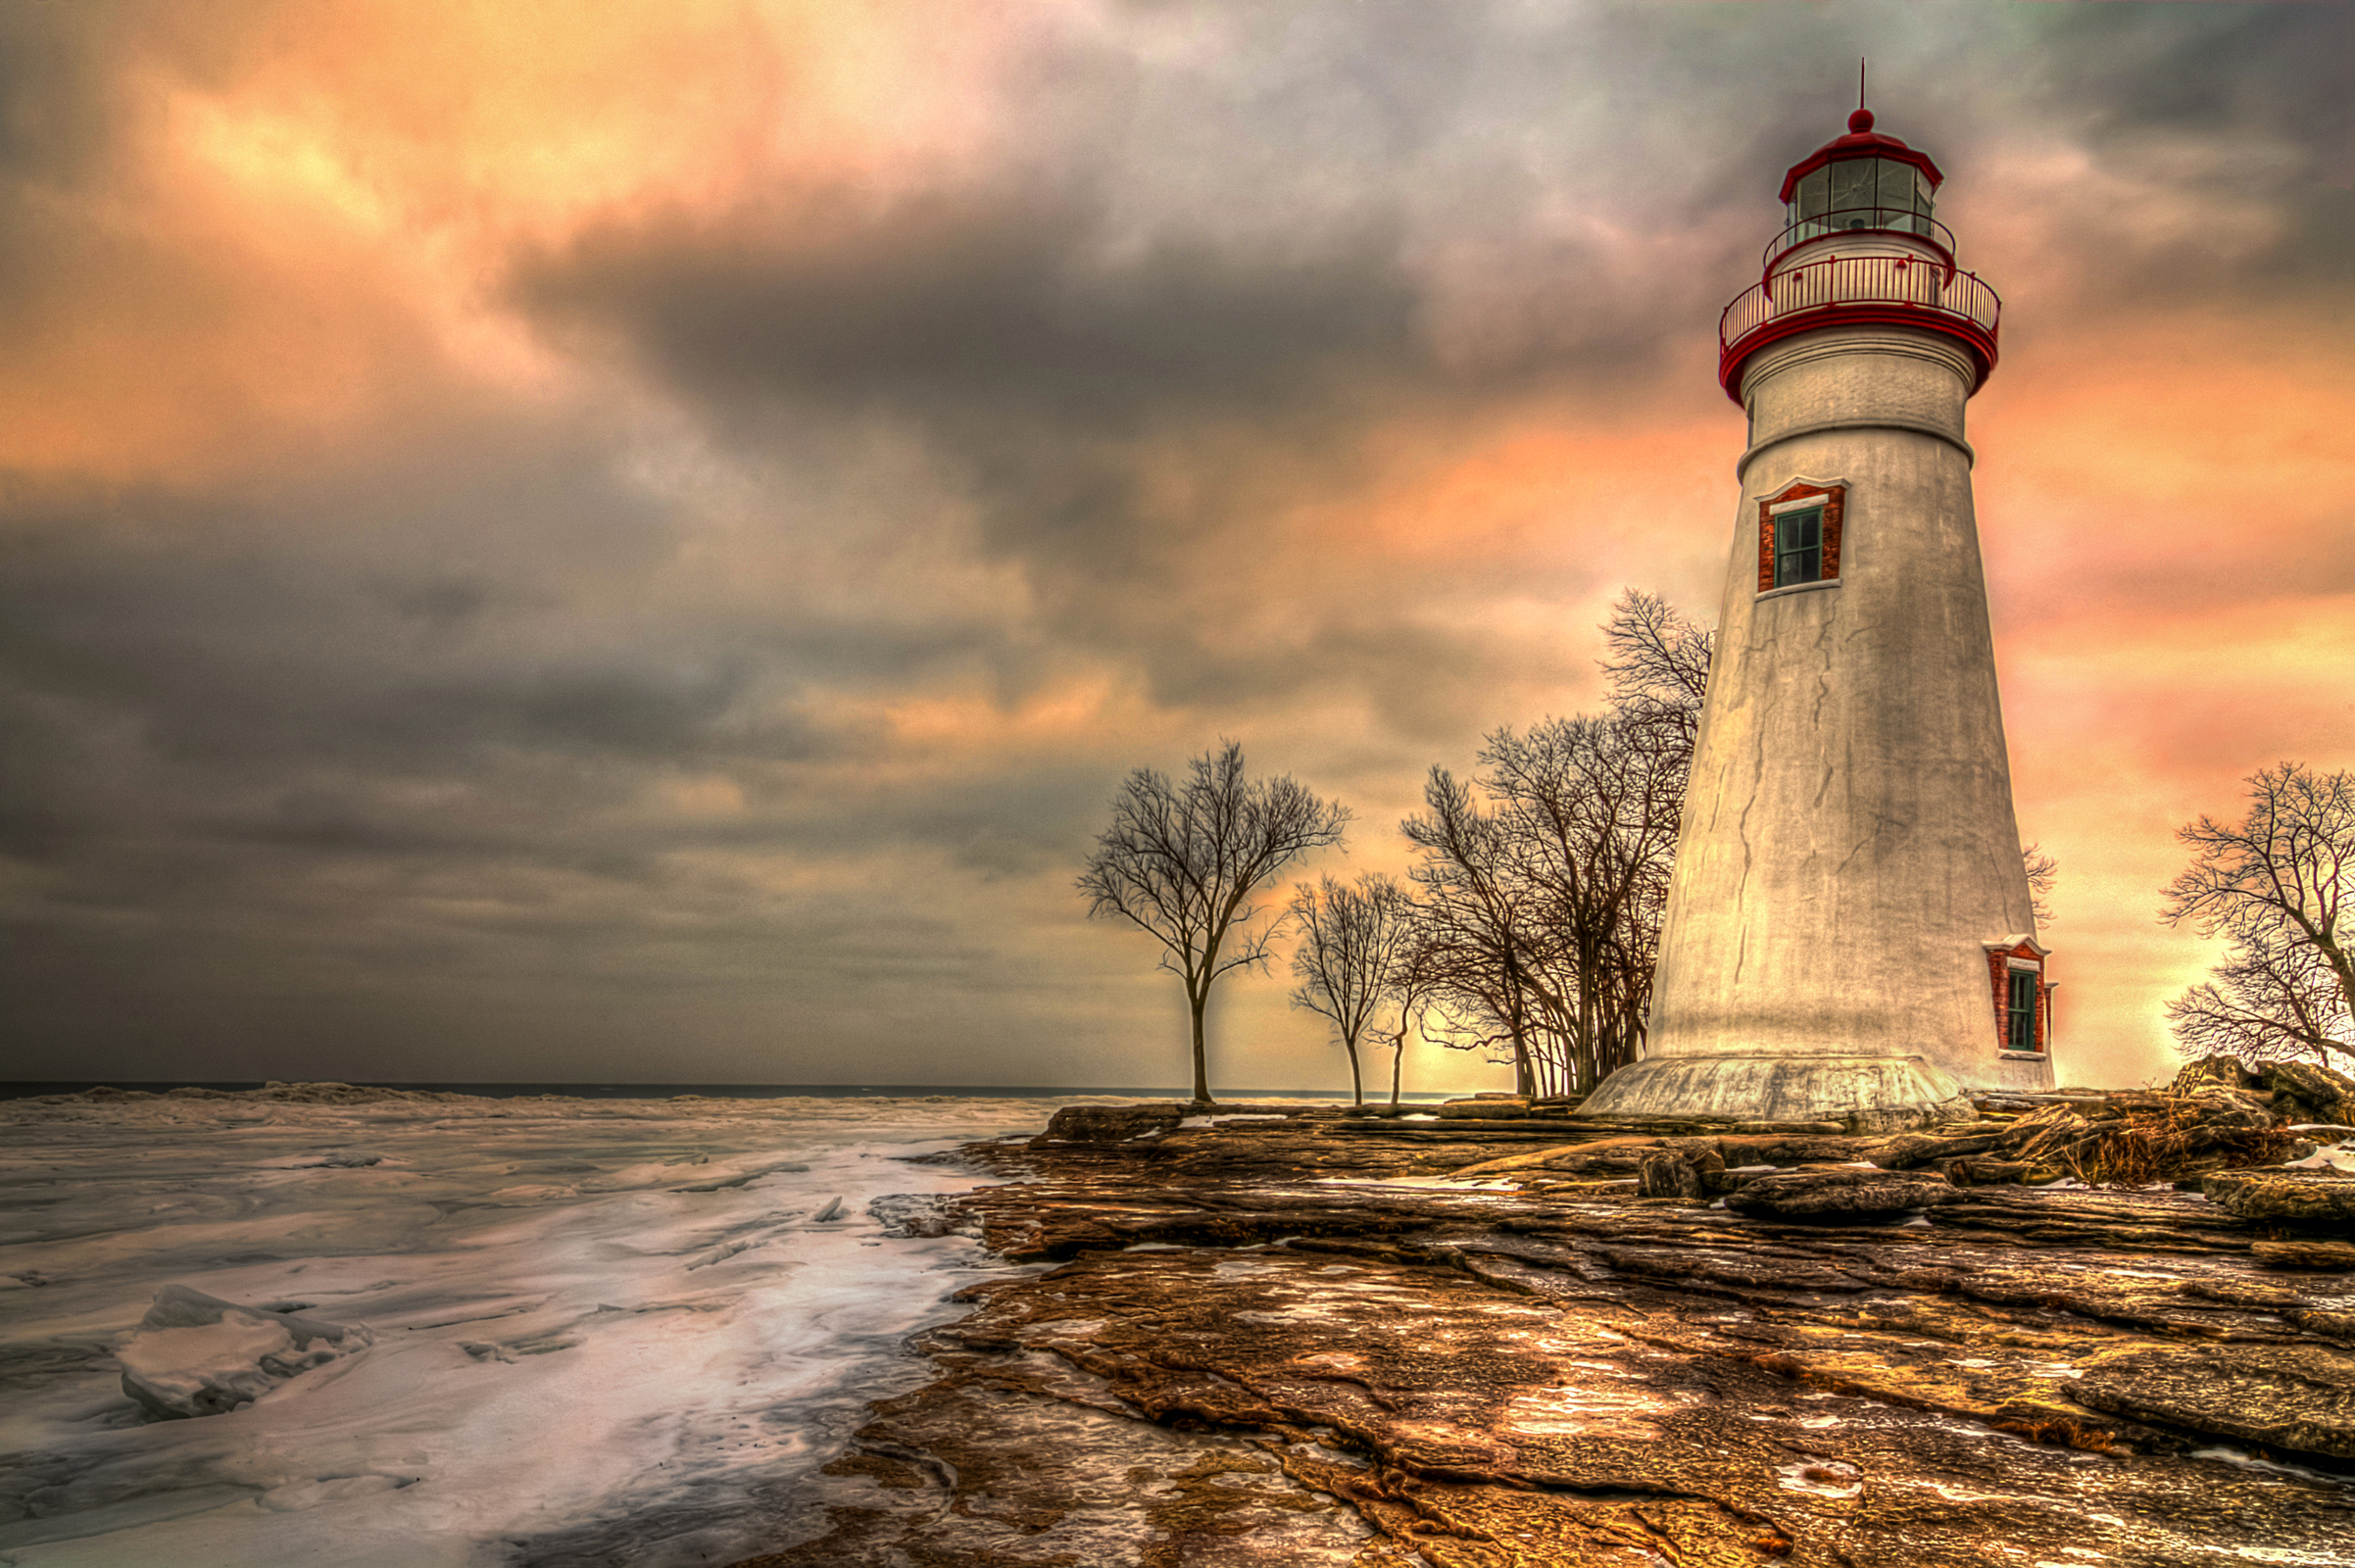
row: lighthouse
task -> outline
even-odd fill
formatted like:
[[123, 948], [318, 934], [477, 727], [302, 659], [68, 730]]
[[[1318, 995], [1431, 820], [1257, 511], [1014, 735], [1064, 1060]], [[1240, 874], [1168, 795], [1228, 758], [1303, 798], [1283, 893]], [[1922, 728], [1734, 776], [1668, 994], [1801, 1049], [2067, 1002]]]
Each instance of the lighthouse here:
[[1929, 155], [1878, 130], [1861, 106], [1840, 134], [1790, 169], [1781, 187], [1786, 225], [1764, 250], [1762, 275], [1721, 317], [1719, 379], [1748, 419], [1716, 644], [1662, 929], [1645, 1058], [1611, 1075], [1581, 1108], [1588, 1115], [1845, 1121], [1868, 1130], [1969, 1114], [1968, 1090], [2051, 1088], [2052, 984], [2037, 935], [2014, 812], [1973, 495], [1965, 407], [1996, 366], [2000, 300], [1979, 276], [1957, 269], [1955, 236], [1934, 214], [1943, 176]]

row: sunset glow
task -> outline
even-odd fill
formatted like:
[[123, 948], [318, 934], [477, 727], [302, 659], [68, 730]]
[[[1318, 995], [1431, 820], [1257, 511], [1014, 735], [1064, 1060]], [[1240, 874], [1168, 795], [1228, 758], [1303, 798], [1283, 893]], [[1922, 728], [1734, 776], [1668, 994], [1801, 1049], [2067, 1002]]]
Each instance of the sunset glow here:
[[[2003, 362], [1970, 411], [1977, 489], [2021, 832], [2056, 856], [2062, 1081], [2131, 1084], [2174, 1071], [2161, 1009], [2214, 956], [2155, 919], [2184, 820], [2238, 812], [2241, 778], [2281, 759], [2355, 767], [2355, 341], [2348, 10], [2332, 6], [1543, 6], [1512, 11], [1051, 4], [21, 5], [10, 14], [0, 415], [0, 972], [21, 1077], [1176, 1083], [1175, 989], [1125, 932], [1088, 922], [1069, 885], [1120, 777], [1232, 738], [1355, 811], [1344, 872], [1407, 864], [1396, 828], [1434, 763], [1470, 772], [1484, 733], [1595, 706], [1602, 614], [1630, 584], [1715, 617], [1743, 423], [1713, 380], [1717, 312], [1755, 278], [1783, 169], [1839, 129], [1868, 47], [1882, 125], [1938, 157], [1964, 261], [2004, 294]], [[1234, 1088], [1334, 1085], [1347, 1069], [1278, 982], [1241, 978], [1219, 1005], [1216, 1073]], [[1489, 1088], [1497, 1070], [1437, 1050], [1408, 1059], [1409, 1086]]]

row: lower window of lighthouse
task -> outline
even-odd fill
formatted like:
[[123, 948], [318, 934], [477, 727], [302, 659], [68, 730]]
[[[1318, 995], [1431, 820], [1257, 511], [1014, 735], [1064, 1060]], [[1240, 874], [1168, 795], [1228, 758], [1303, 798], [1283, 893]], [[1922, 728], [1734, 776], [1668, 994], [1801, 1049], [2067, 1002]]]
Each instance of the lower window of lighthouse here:
[[1774, 587], [1819, 581], [1823, 575], [1823, 530], [1824, 509], [1816, 508], [1782, 513], [1774, 516], [1775, 542]]
[[2036, 1015], [2037, 977], [2034, 970], [2012, 969], [2008, 976], [2008, 994], [2006, 1049], [2015, 1052], [2034, 1052], [2037, 1050]]

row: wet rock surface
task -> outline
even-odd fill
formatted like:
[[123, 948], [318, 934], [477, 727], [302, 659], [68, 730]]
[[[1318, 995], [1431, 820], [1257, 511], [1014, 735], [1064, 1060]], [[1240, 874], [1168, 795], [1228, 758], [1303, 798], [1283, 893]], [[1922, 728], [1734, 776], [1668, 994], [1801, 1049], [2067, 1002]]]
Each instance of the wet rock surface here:
[[[1793, 1130], [1691, 1136], [1599, 1129], [1533, 1148], [1534, 1119], [1455, 1117], [1369, 1137], [1365, 1122], [1320, 1108], [1281, 1120], [1218, 1121], [1168, 1113], [1063, 1121], [1028, 1145], [972, 1146], [964, 1157], [1021, 1180], [954, 1200], [1010, 1268], [966, 1293], [972, 1315], [918, 1339], [936, 1381], [881, 1405], [821, 1482], [780, 1502], [767, 1568], [872, 1565], [1322, 1564], [1496, 1568], [1524, 1565], [2355, 1563], [2355, 1250], [2324, 1232], [2249, 1220], [2194, 1190], [2027, 1189], [1953, 1179], [2011, 1133], [1938, 1129], [1948, 1150]], [[1856, 1195], [1853, 1207], [1793, 1208], [1805, 1193]]]

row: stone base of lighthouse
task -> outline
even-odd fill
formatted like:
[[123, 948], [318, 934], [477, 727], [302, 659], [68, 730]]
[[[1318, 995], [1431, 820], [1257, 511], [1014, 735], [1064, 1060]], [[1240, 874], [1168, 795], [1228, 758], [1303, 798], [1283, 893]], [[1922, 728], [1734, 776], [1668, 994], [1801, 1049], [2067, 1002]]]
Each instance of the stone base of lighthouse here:
[[1671, 1118], [1787, 1121], [1842, 1121], [1862, 1132], [1898, 1130], [1976, 1114], [1963, 1087], [1948, 1073], [1920, 1056], [1877, 1054], [1767, 1055], [1661, 1055], [1629, 1065], [1612, 1074], [1580, 1107], [1580, 1115], [1629, 1119]]

